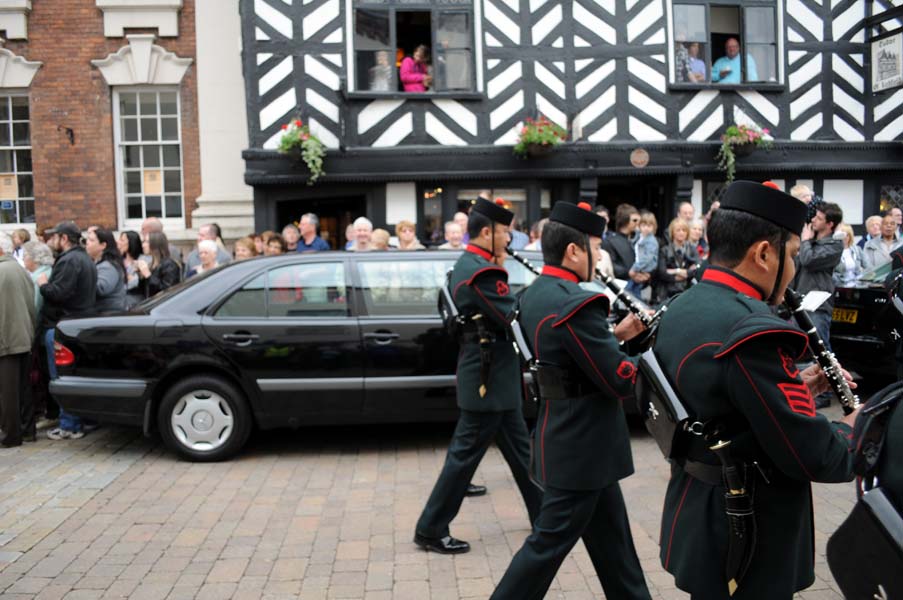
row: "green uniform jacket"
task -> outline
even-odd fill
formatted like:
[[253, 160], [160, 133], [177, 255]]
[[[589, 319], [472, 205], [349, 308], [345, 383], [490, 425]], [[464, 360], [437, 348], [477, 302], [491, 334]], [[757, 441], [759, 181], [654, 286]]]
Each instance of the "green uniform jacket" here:
[[604, 295], [582, 290], [573, 272], [546, 265], [542, 274], [522, 293], [520, 322], [535, 359], [541, 364], [554, 365], [567, 371], [570, 384], [580, 387], [582, 394], [562, 399], [542, 399], [534, 435], [533, 458], [534, 475], [540, 482], [563, 490], [583, 490], [602, 489], [632, 474], [634, 470], [628, 428], [621, 403], [632, 396], [636, 372], [635, 362], [621, 352], [607, 322], [608, 300]]
[[482, 398], [479, 393], [481, 364], [479, 344], [470, 340], [461, 344], [457, 365], [457, 402], [461, 409], [478, 412], [499, 412], [517, 409], [522, 401], [522, 382], [519, 359], [507, 334], [507, 319], [514, 306], [514, 298], [510, 293], [505, 269], [491, 262], [491, 253], [469, 244], [465, 251], [454, 265], [450, 282], [454, 300], [461, 314], [467, 316], [480, 313], [487, 328], [495, 337], [491, 350], [492, 356], [486, 395]]
[[[801, 330], [771, 314], [760, 290], [734, 272], [710, 265], [699, 284], [674, 299], [661, 321], [654, 350], [671, 381], [690, 412], [699, 422], [721, 417], [733, 423], [733, 455], [738, 463], [761, 463], [770, 483], [753, 470], [747, 476], [755, 479], [754, 501], [758, 540], [752, 564], [733, 599], [789, 599], [795, 591], [808, 587], [814, 580], [814, 540], [810, 481], [839, 482], [852, 480], [851, 428], [839, 423], [832, 423], [815, 412], [814, 402], [795, 365], [807, 348], [807, 339]], [[712, 486], [692, 477], [675, 465], [669, 482], [662, 519], [660, 554], [665, 569], [675, 575], [677, 587], [707, 599], [728, 598], [725, 570], [728, 535], [722, 486]], [[720, 465], [701, 438], [695, 438], [688, 453], [691, 459], [714, 465]]]

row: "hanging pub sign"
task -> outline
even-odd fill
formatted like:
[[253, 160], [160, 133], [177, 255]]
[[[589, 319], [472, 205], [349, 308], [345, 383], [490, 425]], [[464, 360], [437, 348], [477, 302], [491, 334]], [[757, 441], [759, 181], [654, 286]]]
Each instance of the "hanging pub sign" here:
[[872, 92], [877, 92], [903, 86], [903, 31], [896, 34], [871, 42]]

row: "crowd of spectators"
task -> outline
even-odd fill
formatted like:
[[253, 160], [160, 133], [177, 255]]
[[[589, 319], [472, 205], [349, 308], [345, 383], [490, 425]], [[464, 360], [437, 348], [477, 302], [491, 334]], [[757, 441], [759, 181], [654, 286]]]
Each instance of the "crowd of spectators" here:
[[[34, 236], [22, 228], [0, 237], [0, 344], [0, 444], [12, 447], [35, 437], [40, 429], [51, 439], [79, 439], [93, 426], [58, 408], [47, 390], [49, 378], [55, 377], [54, 328], [60, 319], [126, 310], [185, 279], [203, 274], [226, 264], [259, 256], [331, 250], [316, 213], [305, 213], [298, 222], [286, 225], [281, 232], [267, 231], [238, 239], [229, 253], [216, 223], [199, 226], [196, 245], [182, 262], [181, 250], [170, 242], [159, 219], [146, 218], [139, 231], [121, 231], [117, 237], [111, 229], [91, 225], [85, 231], [69, 220]], [[665, 231], [660, 231], [654, 214], [624, 203], [618, 206], [603, 238], [603, 253], [598, 268], [602, 273], [628, 281], [628, 291], [655, 306], [688, 288], [709, 253], [704, 229], [718, 205], [716, 201], [705, 216], [697, 219], [693, 205], [684, 201]], [[866, 219], [866, 234], [857, 242], [838, 205], [824, 202], [805, 186], [795, 186], [790, 193], [809, 206], [811, 220], [803, 232], [793, 287], [802, 293], [817, 290], [832, 293], [835, 285], [850, 285], [866, 271], [890, 262], [892, 253], [903, 244], [903, 215], [899, 208]], [[413, 222], [405, 220], [396, 223], [393, 236], [362, 215], [347, 226], [345, 251], [425, 250]], [[468, 243], [466, 212], [458, 212], [444, 226], [444, 242], [436, 250], [462, 250]], [[540, 219], [525, 234], [512, 226], [509, 242], [513, 249], [541, 250], [542, 229], [548, 219]], [[829, 299], [812, 315], [818, 329], [828, 344], [832, 305]], [[608, 219], [608, 209], [600, 205], [595, 211]]]

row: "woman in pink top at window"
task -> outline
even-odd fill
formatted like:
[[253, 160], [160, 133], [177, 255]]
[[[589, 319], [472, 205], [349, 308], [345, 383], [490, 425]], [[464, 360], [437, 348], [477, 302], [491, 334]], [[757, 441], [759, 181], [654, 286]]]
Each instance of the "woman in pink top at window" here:
[[402, 61], [400, 69], [400, 78], [405, 92], [426, 92], [428, 87], [432, 86], [432, 77], [428, 71], [427, 63], [429, 59], [429, 47], [425, 45], [419, 45], [415, 50], [412, 57], [405, 57]]

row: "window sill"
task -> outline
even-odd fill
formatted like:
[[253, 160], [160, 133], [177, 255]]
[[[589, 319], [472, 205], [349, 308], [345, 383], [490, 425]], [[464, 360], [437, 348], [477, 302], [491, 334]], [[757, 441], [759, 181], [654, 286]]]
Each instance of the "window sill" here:
[[765, 92], [778, 93], [786, 91], [786, 87], [783, 83], [760, 82], [755, 83], [735, 84], [727, 84], [711, 83], [699, 84], [669, 83], [668, 90], [676, 91], [724, 90], [729, 91], [747, 91], [751, 90]]
[[379, 92], [359, 91], [349, 92], [344, 90], [343, 95], [346, 100], [366, 100], [389, 99], [395, 100], [399, 99], [410, 100], [430, 101], [436, 99], [450, 99], [466, 101], [481, 101], [485, 99], [485, 95], [480, 92]]

